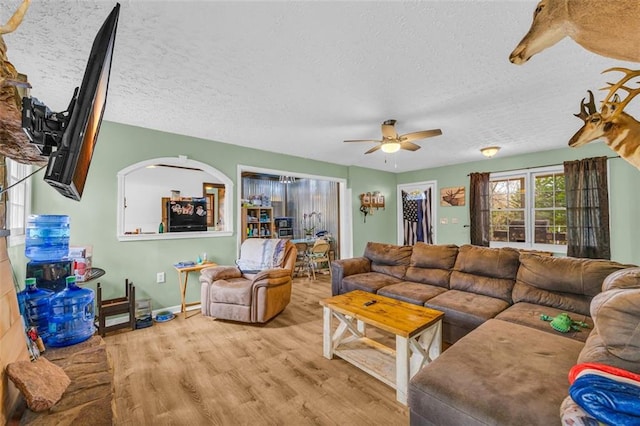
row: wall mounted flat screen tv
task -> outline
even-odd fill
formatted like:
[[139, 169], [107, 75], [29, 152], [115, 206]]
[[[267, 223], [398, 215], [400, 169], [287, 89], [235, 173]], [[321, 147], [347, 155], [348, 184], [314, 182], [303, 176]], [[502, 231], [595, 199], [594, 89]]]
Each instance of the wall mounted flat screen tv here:
[[54, 152], [50, 156], [44, 179], [62, 194], [68, 197], [79, 201], [82, 195], [98, 135], [106, 103], [112, 58], [120, 6], [117, 4], [96, 35], [74, 109], [70, 116], [69, 123], [63, 134], [61, 146]]
[[64, 196], [79, 201], [82, 196], [106, 104], [112, 58], [119, 14], [120, 4], [116, 5], [105, 21], [95, 37], [80, 88], [75, 90], [67, 112], [53, 113], [35, 98], [24, 98], [22, 125], [31, 142], [37, 144], [41, 154], [50, 156], [45, 173], [44, 180]]

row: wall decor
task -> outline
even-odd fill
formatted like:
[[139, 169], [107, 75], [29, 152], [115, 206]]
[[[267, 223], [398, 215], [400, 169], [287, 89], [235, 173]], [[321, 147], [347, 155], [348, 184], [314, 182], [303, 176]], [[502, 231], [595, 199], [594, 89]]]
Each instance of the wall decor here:
[[[636, 95], [640, 94], [640, 87], [632, 88], [625, 86], [627, 82], [640, 76], [640, 70], [631, 70], [624, 68], [610, 68], [603, 72], [617, 71], [625, 74], [618, 82], [609, 84], [604, 90], [609, 90], [598, 111], [595, 105], [593, 93], [588, 91], [589, 101], [585, 103], [585, 99], [582, 100], [579, 114], [574, 115], [584, 121], [582, 128], [572, 137], [568, 143], [570, 147], [578, 147], [596, 140], [602, 140], [625, 160], [640, 170], [640, 123], [631, 116], [623, 111], [628, 104]], [[618, 93], [620, 89], [626, 96], [622, 101]]]
[[465, 189], [464, 185], [459, 187], [454, 187], [442, 188], [440, 192], [440, 196], [441, 200], [440, 205], [443, 206], [465, 206]]
[[[537, 5], [530, 29], [510, 55], [509, 60], [515, 64], [524, 64], [534, 55], [554, 45], [568, 36], [584, 48], [596, 54], [611, 58], [629, 61], [640, 62], [640, 51], [637, 47], [640, 43], [640, 33], [637, 29], [640, 18], [640, 2], [635, 0], [597, 1], [571, 0], [542, 0]], [[605, 31], [606, 28], [615, 28], [615, 31]]]

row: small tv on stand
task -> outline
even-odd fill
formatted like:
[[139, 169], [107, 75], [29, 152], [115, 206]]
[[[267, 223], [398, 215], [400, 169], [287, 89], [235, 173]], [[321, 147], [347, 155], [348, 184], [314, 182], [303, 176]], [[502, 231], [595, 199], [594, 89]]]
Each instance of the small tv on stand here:
[[60, 113], [51, 112], [46, 106], [35, 98], [27, 97], [23, 98], [22, 127], [32, 143], [36, 144], [41, 153], [49, 158], [45, 173], [44, 180], [64, 196], [79, 201], [82, 196], [106, 104], [112, 58], [119, 14], [120, 4], [116, 5], [105, 21], [95, 37], [80, 89], [76, 88], [67, 111]]

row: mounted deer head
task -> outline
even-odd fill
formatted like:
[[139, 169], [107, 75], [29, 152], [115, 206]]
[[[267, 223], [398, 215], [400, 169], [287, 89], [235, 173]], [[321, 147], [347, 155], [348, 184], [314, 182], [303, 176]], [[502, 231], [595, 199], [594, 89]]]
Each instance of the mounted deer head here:
[[[640, 70], [633, 71], [625, 68], [611, 68], [603, 72], [616, 71], [626, 73], [616, 84], [608, 83], [607, 87], [601, 90], [610, 90], [602, 103], [601, 110], [597, 111], [594, 101], [593, 93], [589, 91], [589, 101], [585, 103], [585, 99], [582, 100], [580, 113], [574, 115], [583, 120], [585, 124], [569, 141], [569, 147], [578, 147], [595, 140], [601, 139], [624, 159], [640, 170], [640, 123], [631, 116], [622, 111], [636, 95], [640, 93], [640, 87], [633, 89], [624, 84], [633, 78], [640, 76]], [[627, 91], [627, 97], [621, 101], [617, 91], [619, 90]]]
[[600, 55], [616, 59], [640, 62], [640, 30], [640, 0], [617, 0], [613, 1], [591, 0], [541, 0], [535, 10], [532, 24], [528, 32], [510, 55], [509, 60], [515, 64], [523, 64], [534, 55], [555, 44], [568, 35], [585, 49]]

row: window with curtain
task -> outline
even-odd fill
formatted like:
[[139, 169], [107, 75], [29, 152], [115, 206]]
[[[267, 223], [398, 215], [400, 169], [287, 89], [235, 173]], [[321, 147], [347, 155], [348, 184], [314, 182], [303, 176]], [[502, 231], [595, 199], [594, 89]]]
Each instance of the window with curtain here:
[[494, 173], [472, 174], [470, 203], [471, 215], [471, 235], [473, 244], [497, 247], [510, 247], [558, 252], [563, 254], [566, 250], [566, 212], [564, 175], [562, 166], [549, 167]]
[[597, 157], [574, 161], [564, 162], [564, 170], [566, 185], [567, 213], [567, 226], [568, 240], [567, 255], [575, 257], [610, 259], [609, 205], [608, 196], [607, 157]]

